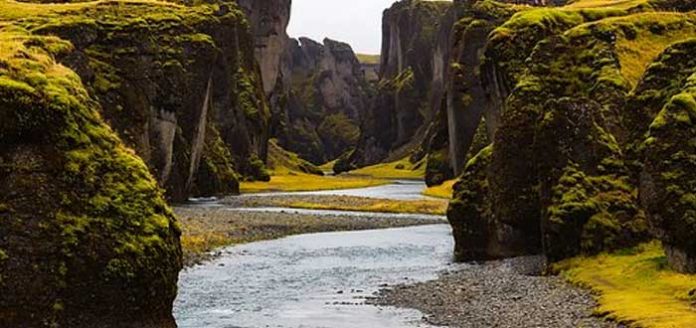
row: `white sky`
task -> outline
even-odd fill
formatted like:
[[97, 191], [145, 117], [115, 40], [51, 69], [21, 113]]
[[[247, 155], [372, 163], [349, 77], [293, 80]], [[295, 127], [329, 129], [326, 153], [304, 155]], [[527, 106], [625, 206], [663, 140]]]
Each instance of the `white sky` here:
[[293, 0], [290, 24], [288, 30], [289, 35], [294, 38], [305, 36], [320, 42], [326, 37], [336, 40], [349, 43], [356, 53], [379, 54], [381, 50], [381, 30], [383, 10], [391, 6], [396, 0]]

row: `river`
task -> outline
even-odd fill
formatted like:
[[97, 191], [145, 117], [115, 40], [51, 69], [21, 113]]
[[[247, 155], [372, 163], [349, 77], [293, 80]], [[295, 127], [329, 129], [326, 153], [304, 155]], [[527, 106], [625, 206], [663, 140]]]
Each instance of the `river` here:
[[[267, 327], [308, 328], [353, 328], [376, 327], [392, 328], [429, 327], [421, 322], [422, 314], [418, 311], [368, 305], [363, 303], [382, 287], [407, 282], [423, 281], [436, 278], [438, 273], [450, 267], [452, 244], [451, 230], [445, 223], [425, 226], [352, 232], [339, 232], [299, 235], [275, 240], [258, 242], [222, 249], [223, 256], [213, 261], [183, 271], [180, 276], [179, 294], [175, 304], [174, 314], [180, 327], [256, 328]], [[368, 188], [354, 190], [311, 192], [317, 194], [378, 195], [383, 198], [402, 199], [417, 199], [423, 185], [409, 182]]]

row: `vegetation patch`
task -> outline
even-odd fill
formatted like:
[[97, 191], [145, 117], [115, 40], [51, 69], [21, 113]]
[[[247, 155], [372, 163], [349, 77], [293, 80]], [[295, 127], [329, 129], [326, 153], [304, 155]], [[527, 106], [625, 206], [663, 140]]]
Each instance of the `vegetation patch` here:
[[457, 179], [451, 179], [453, 180], [448, 180], [443, 183], [439, 185], [426, 188], [423, 192], [424, 195], [437, 198], [447, 199], [451, 199], [453, 195], [454, 184], [457, 182]]
[[696, 276], [676, 273], [669, 268], [665, 254], [659, 242], [652, 242], [628, 249], [611, 253], [605, 253], [592, 257], [577, 257], [554, 265], [554, 270], [560, 271], [564, 277], [573, 283], [590, 288], [596, 292], [599, 305], [595, 312], [614, 320], [636, 326], [660, 328], [675, 327], [691, 327], [696, 320], [696, 312], [693, 308], [696, 298]]
[[392, 162], [378, 164], [351, 171], [347, 176], [363, 176], [378, 179], [408, 179], [421, 180], [425, 175], [425, 169], [426, 167], [424, 159], [415, 163], [412, 163], [410, 157], [405, 157], [405, 158]]

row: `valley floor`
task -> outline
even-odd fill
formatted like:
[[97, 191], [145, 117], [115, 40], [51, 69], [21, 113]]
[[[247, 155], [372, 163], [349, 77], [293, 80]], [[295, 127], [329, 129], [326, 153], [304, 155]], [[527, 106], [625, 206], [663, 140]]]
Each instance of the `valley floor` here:
[[216, 256], [214, 250], [226, 246], [264, 240], [274, 239], [297, 234], [323, 232], [364, 230], [432, 224], [434, 220], [416, 218], [406, 219], [398, 217], [380, 217], [341, 215], [322, 215], [304, 214], [297, 212], [237, 211], [223, 206], [180, 206], [175, 209], [182, 231], [182, 243], [185, 265], [190, 266], [210, 259]]
[[[425, 314], [424, 319], [429, 324], [451, 327], [596, 327], [692, 327], [696, 319], [695, 303], [696, 277], [674, 273], [666, 267], [664, 253], [659, 245], [652, 243], [618, 253], [567, 260], [553, 267], [559, 276], [542, 276], [542, 259], [530, 257], [476, 264], [455, 265], [436, 280], [386, 289], [368, 303], [382, 306], [386, 305], [419, 310]], [[187, 268], [218, 256], [220, 247], [307, 233], [365, 230], [443, 223], [447, 201], [421, 195], [423, 187], [404, 181], [384, 186], [348, 190], [295, 193], [271, 193], [231, 197], [212, 203], [196, 204], [174, 207], [181, 227], [185, 262]], [[443, 194], [452, 189], [450, 184], [436, 190]]]

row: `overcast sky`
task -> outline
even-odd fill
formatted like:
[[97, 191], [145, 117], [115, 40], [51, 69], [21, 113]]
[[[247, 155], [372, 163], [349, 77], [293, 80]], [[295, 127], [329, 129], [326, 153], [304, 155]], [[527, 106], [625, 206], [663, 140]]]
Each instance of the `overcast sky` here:
[[391, 6], [396, 0], [293, 0], [290, 25], [288, 29], [290, 36], [295, 38], [305, 36], [320, 42], [326, 37], [349, 43], [357, 53], [379, 54], [381, 49], [381, 26], [383, 10]]

